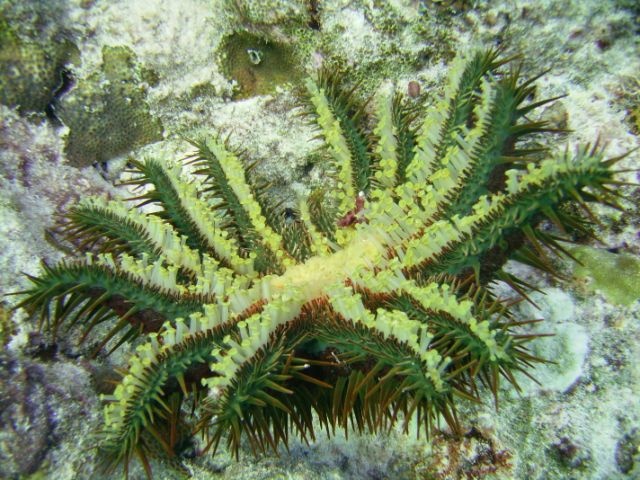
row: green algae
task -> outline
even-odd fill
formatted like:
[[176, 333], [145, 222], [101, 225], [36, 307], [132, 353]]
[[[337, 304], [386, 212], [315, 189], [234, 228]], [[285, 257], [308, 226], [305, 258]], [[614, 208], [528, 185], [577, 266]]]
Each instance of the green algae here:
[[15, 327], [11, 321], [11, 317], [9, 308], [4, 302], [0, 302], [0, 345], [4, 348], [8, 344], [11, 338], [15, 333]]
[[583, 246], [572, 248], [571, 252], [582, 265], [576, 265], [573, 273], [576, 278], [582, 280], [590, 280], [586, 288], [600, 291], [611, 303], [627, 306], [640, 298], [640, 259], [636, 256], [626, 253], [614, 253], [604, 250]]

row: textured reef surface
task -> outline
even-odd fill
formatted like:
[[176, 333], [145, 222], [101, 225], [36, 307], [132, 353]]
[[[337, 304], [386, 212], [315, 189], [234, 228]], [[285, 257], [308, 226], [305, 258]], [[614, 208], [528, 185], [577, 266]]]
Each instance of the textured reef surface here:
[[[9, 478], [118, 478], [123, 467], [130, 477], [177, 478], [633, 478], [638, 468], [638, 376], [632, 360], [638, 354], [637, 253], [636, 122], [638, 63], [634, 58], [633, 6], [620, 1], [594, 6], [549, 2], [535, 6], [457, 2], [396, 2], [380, 6], [326, 2], [169, 2], [68, 2], [49, 5], [7, 2], [0, 11], [0, 60], [14, 76], [0, 79], [2, 153], [0, 157], [2, 241], [0, 293], [22, 292], [4, 297], [0, 310], [0, 474]], [[526, 41], [534, 30], [542, 41], [540, 53]]]

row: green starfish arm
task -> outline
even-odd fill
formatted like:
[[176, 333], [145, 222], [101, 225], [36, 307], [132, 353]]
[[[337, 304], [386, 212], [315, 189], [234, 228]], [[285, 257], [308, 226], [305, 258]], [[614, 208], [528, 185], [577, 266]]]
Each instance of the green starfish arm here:
[[203, 191], [211, 193], [216, 200], [216, 208], [222, 211], [228, 223], [227, 229], [232, 232], [239, 242], [240, 249], [252, 252], [256, 257], [255, 266], [260, 273], [282, 273], [284, 267], [293, 263], [290, 253], [286, 248], [286, 242], [281, 235], [283, 229], [280, 222], [275, 221], [272, 207], [266, 204], [257, 188], [248, 182], [247, 173], [239, 158], [228, 150], [224, 144], [214, 139], [194, 143], [199, 152], [191, 161], [198, 169], [196, 173], [204, 176], [206, 186]]
[[108, 203], [100, 199], [92, 199], [82, 200], [78, 205], [72, 207], [65, 217], [65, 222], [62, 232], [69, 238], [78, 243], [78, 248], [97, 250], [116, 254], [124, 252], [137, 256], [145, 253], [151, 256], [156, 256], [162, 251], [149, 235], [147, 217], [132, 210], [127, 210], [120, 202], [112, 202]]
[[[103, 396], [103, 400], [107, 403], [105, 410], [105, 426], [101, 434], [101, 451], [117, 463], [121, 462], [128, 463], [133, 454], [148, 454], [152, 446], [145, 439], [154, 438], [141, 436], [144, 430], [153, 431], [171, 411], [167, 404], [169, 396], [169, 381], [176, 381], [181, 389], [175, 393], [185, 397], [193, 387], [190, 377], [190, 372], [196, 371], [214, 360], [211, 348], [223, 344], [224, 340], [233, 330], [233, 323], [228, 321], [226, 308], [210, 307], [205, 309], [207, 314], [196, 313], [190, 316], [188, 325], [182, 318], [177, 319], [174, 324], [166, 323], [160, 332], [148, 335], [148, 341], [138, 347], [135, 354], [129, 359], [127, 372], [112, 395]], [[170, 452], [171, 446], [165, 445]]]
[[307, 101], [311, 106], [309, 113], [313, 116], [320, 127], [321, 134], [326, 140], [335, 162], [338, 177], [347, 198], [353, 198], [359, 191], [368, 192], [374, 164], [370, 153], [372, 149], [371, 139], [363, 124], [364, 114], [367, 103], [360, 103], [356, 97], [357, 84], [348, 90], [342, 88], [340, 77], [337, 73], [323, 70], [318, 73], [316, 79], [307, 79], [305, 84]]
[[153, 262], [163, 255], [170, 264], [174, 264], [191, 276], [202, 275], [205, 263], [215, 263], [212, 258], [188, 247], [186, 236], [180, 236], [170, 223], [163, 221], [157, 215], [146, 215], [135, 209], [128, 208], [123, 202], [105, 200], [98, 198], [89, 198], [82, 201], [64, 216], [64, 224], [61, 231], [81, 249], [90, 249], [95, 252], [110, 253], [117, 258], [118, 254], [126, 253], [136, 257], [147, 255], [149, 261]]

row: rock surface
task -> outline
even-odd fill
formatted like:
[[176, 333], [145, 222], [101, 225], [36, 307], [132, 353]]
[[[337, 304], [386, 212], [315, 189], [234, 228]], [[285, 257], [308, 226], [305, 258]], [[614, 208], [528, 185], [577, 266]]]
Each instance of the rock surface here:
[[[256, 173], [274, 185], [274, 193], [288, 203], [323, 180], [324, 169], [313, 131], [296, 115], [295, 88], [278, 78], [265, 95], [237, 96], [238, 80], [224, 64], [228, 38], [262, 37], [293, 53], [283, 67], [309, 73], [323, 63], [348, 69], [364, 98], [386, 80], [402, 92], [419, 87], [416, 102], [438, 91], [454, 53], [499, 44], [509, 53], [521, 53], [527, 75], [552, 69], [536, 82], [540, 97], [568, 95], [545, 114], [561, 128], [571, 129], [561, 140], [571, 146], [600, 139], [613, 157], [640, 145], [632, 124], [633, 96], [620, 94], [630, 78], [640, 79], [638, 12], [635, 2], [586, 0], [529, 2], [524, 0], [351, 2], [160, 0], [57, 0], [53, 2], [22, 2], [14, 0], [0, 4], [0, 38], [9, 38], [0, 49], [0, 64], [20, 63], [27, 72], [43, 72], [9, 88], [6, 67], [0, 74], [0, 235], [0, 295], [25, 288], [26, 280], [19, 272], [38, 274], [40, 257], [51, 263], [62, 257], [47, 232], [54, 226], [54, 215], [87, 194], [123, 195], [115, 185], [128, 155], [170, 160], [182, 157], [190, 148], [182, 139], [218, 132], [259, 161]], [[559, 264], [567, 279], [552, 279], [514, 265], [520, 275], [545, 293], [532, 295], [540, 310], [521, 304], [521, 316], [547, 318], [538, 328], [556, 335], [536, 342], [535, 351], [559, 363], [541, 366], [535, 374], [539, 385], [523, 377], [521, 394], [505, 388], [499, 405], [465, 405], [459, 415], [468, 432], [458, 440], [441, 430], [430, 441], [393, 431], [387, 436], [320, 437], [309, 446], [295, 440], [280, 457], [231, 459], [227, 452], [185, 460], [193, 478], [444, 479], [472, 478], [537, 479], [628, 479], [640, 477], [640, 344], [640, 304], [625, 291], [622, 305], [603, 289], [593, 288], [593, 278], [566, 262]], [[98, 390], [104, 392], [113, 365], [123, 365], [124, 357], [88, 361], [74, 344], [40, 336], [25, 312], [16, 312], [2, 325], [4, 351], [0, 356], [0, 478], [95, 479], [95, 464], [90, 435], [102, 422]], [[615, 266], [615, 254], [638, 258], [638, 188], [626, 187], [627, 212], [600, 209], [604, 225], [593, 227], [603, 243], [580, 239], [591, 248], [614, 250], [606, 256]], [[168, 465], [154, 465], [155, 478], [174, 478], [176, 474]], [[639, 168], [640, 154], [636, 151], [623, 161], [624, 168]], [[75, 83], [60, 86], [60, 68], [66, 69]], [[139, 466], [132, 466], [131, 478], [145, 478]], [[49, 43], [54, 40], [75, 46], [69, 51]], [[16, 302], [15, 297], [6, 297], [2, 311]], [[32, 91], [33, 105], [18, 99]], [[622, 179], [637, 182], [636, 174], [629, 171]]]

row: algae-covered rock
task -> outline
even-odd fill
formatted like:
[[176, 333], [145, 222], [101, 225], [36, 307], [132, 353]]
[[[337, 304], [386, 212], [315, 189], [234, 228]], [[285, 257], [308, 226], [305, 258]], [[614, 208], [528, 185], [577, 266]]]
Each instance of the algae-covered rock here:
[[292, 46], [246, 32], [238, 32], [226, 37], [222, 50], [224, 57], [222, 61], [225, 74], [237, 83], [238, 90], [235, 97], [239, 99], [273, 92], [277, 86], [290, 82], [294, 82], [301, 77], [302, 70], [296, 61], [295, 52]]
[[633, 255], [625, 253], [613, 253], [608, 251], [582, 246], [572, 250], [573, 255], [583, 264], [575, 267], [574, 276], [583, 280], [588, 280], [587, 288], [601, 291], [610, 302], [622, 305], [629, 305], [640, 298], [640, 290], [638, 286], [640, 282], [640, 259]]
[[5, 304], [5, 302], [0, 302], [0, 346], [5, 347], [13, 334], [15, 333], [15, 328], [11, 321], [9, 309]]
[[[71, 446], [89, 448], [91, 440], [87, 433], [95, 427], [98, 398], [91, 391], [89, 378], [84, 369], [72, 362], [45, 363], [29, 358], [17, 358], [2, 351], [0, 358], [0, 478], [7, 479], [27, 478], [31, 475], [40, 475], [50, 470], [43, 478], [57, 478], [55, 449]], [[83, 462], [88, 453], [70, 454], [66, 452], [65, 461], [75, 462], [76, 478], [92, 478], [88, 462]], [[72, 439], [69, 435], [69, 430], [77, 433]]]
[[66, 153], [70, 163], [76, 166], [82, 166], [106, 161], [140, 146], [162, 139], [162, 123], [150, 114], [146, 99], [145, 81], [148, 81], [148, 71], [139, 65], [132, 50], [123, 46], [105, 46], [102, 50], [102, 70], [78, 81], [77, 87], [61, 100], [57, 115], [70, 130], [66, 145]]
[[631, 129], [636, 135], [640, 134], [640, 71], [634, 76], [629, 76], [622, 79], [616, 93], [616, 102], [627, 111], [627, 115], [626, 119], [630, 125]]
[[309, 4], [314, 2], [305, 2], [297, 0], [293, 1], [289, 0], [270, 0], [258, 2], [251, 0], [234, 0], [228, 3], [232, 11], [245, 26], [249, 27], [258, 28], [268, 26], [278, 26], [296, 24], [303, 24], [311, 20], [315, 9]]
[[77, 57], [78, 50], [71, 41], [64, 39], [47, 44], [42, 44], [36, 41], [28, 41], [20, 39], [7, 20], [0, 16], [0, 103], [10, 107], [16, 108], [22, 113], [35, 112], [44, 113], [48, 106], [52, 101], [63, 80], [63, 70], [66, 64]]

